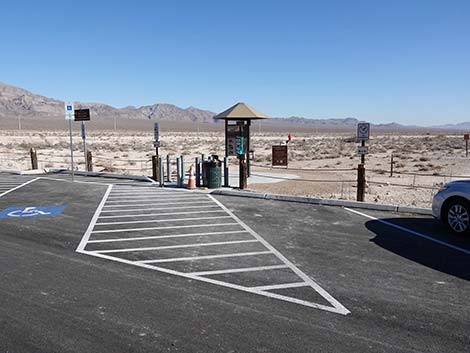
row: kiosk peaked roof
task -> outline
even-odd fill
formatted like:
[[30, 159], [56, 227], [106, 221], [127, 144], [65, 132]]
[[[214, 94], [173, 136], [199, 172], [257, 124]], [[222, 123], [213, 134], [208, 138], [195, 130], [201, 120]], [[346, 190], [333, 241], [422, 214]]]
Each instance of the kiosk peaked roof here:
[[216, 115], [213, 119], [234, 119], [238, 120], [259, 119], [267, 119], [268, 117], [264, 114], [257, 111], [250, 106], [244, 103], [240, 102], [231, 107], [223, 112]]

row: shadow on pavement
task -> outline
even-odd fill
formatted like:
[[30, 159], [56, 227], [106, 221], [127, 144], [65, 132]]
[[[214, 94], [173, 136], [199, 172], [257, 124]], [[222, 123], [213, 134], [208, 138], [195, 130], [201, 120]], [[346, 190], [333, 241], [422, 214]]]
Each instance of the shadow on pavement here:
[[[383, 248], [405, 258], [438, 271], [470, 281], [470, 255], [434, 242], [431, 240], [423, 238], [383, 223], [378, 220], [375, 220], [366, 222], [366, 228], [377, 235], [371, 241]], [[470, 236], [458, 236], [451, 233], [441, 224], [435, 220], [430, 218], [387, 218], [382, 220], [417, 232], [418, 232], [433, 239], [441, 241], [466, 250], [470, 250]]]

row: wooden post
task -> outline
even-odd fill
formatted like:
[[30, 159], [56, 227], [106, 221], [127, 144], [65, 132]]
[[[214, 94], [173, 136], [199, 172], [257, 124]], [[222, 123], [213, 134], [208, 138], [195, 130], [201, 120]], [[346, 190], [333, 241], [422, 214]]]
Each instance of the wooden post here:
[[87, 167], [89, 172], [93, 172], [93, 166], [92, 153], [91, 151], [87, 151]]
[[33, 148], [31, 148], [30, 151], [31, 163], [33, 171], [34, 170], [38, 169], [37, 153], [35, 149]]
[[393, 177], [393, 166], [394, 162], [393, 153], [391, 155], [390, 170], [390, 177]]
[[157, 181], [157, 165], [158, 163], [157, 156], [153, 155], [152, 158], [152, 179], [156, 181]]
[[244, 156], [243, 154], [240, 158], [239, 169], [240, 167], [239, 176], [239, 188], [242, 189], [242, 190], [247, 188], [247, 166]]
[[358, 173], [357, 182], [357, 201], [363, 202], [364, 201], [365, 191], [366, 178], [365, 177], [365, 168], [364, 164], [359, 164], [357, 169]]

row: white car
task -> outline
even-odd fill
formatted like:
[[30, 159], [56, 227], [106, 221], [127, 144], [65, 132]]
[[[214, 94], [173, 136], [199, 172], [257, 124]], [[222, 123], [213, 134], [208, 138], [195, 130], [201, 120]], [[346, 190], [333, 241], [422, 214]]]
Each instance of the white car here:
[[470, 233], [470, 180], [460, 180], [447, 183], [441, 187], [433, 199], [432, 210], [434, 217], [447, 224], [452, 231], [458, 234]]

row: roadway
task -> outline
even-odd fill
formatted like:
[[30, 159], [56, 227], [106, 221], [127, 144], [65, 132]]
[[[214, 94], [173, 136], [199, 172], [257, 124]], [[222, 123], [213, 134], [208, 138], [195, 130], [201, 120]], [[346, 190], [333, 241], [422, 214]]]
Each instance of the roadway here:
[[0, 352], [444, 352], [467, 352], [469, 347], [470, 295], [470, 240], [452, 235], [430, 218], [384, 212], [351, 210], [342, 208], [204, 194], [160, 188], [146, 182], [80, 177], [73, 184], [68, 177], [35, 178], [0, 174], [0, 182], [13, 187], [0, 193]]

